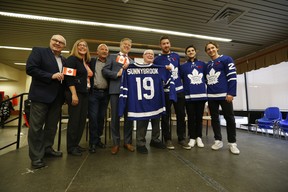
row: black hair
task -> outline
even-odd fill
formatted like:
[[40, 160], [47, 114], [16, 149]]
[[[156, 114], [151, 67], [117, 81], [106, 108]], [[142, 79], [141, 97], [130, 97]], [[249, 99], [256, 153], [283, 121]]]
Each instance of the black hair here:
[[189, 48], [194, 48], [195, 52], [196, 50], [196, 49], [194, 45], [190, 45], [185, 48], [185, 55], [187, 51]]
[[161, 43], [162, 40], [166, 39], [170, 40], [168, 36], [166, 35], [162, 36], [161, 35], [159, 42]]

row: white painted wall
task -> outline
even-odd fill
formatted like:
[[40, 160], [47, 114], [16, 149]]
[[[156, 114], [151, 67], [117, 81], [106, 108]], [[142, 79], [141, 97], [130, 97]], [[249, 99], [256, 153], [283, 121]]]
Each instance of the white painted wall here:
[[[0, 81], [0, 91], [4, 91], [5, 96], [6, 95], [8, 95], [11, 97], [15, 94], [27, 93], [28, 92], [31, 80], [30, 81], [28, 80], [32, 78], [27, 78], [26, 72], [8, 66], [0, 63], [0, 76], [9, 79], [9, 81]], [[19, 104], [18, 106], [13, 107], [17, 110], [19, 108]]]

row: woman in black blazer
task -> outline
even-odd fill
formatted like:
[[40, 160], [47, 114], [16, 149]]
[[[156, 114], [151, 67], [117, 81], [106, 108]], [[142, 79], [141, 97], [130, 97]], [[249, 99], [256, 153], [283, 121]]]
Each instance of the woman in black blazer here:
[[[67, 87], [65, 92], [66, 100], [68, 107], [68, 111], [69, 117], [67, 129], [67, 150], [69, 154], [76, 156], [81, 156], [83, 151], [85, 151], [85, 149], [79, 146], [85, 126], [86, 122], [88, 107], [88, 91], [90, 87], [89, 77], [93, 75], [93, 74], [88, 65], [91, 59], [88, 46], [86, 41], [80, 39], [75, 42], [70, 55], [67, 59], [66, 65], [65, 66], [68, 72], [65, 77]], [[76, 74], [70, 71], [76, 71]]]

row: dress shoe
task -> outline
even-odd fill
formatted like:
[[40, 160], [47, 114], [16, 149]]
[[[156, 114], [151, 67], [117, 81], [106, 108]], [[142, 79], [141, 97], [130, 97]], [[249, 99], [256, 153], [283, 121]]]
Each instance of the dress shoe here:
[[43, 161], [42, 159], [37, 159], [39, 160], [35, 160], [31, 162], [32, 167], [36, 169], [38, 169], [46, 166], [46, 165]]
[[124, 148], [131, 152], [134, 152], [134, 149], [133, 145], [129, 144], [124, 144]]
[[80, 152], [85, 152], [86, 150], [86, 148], [84, 148], [78, 145], [77, 148]]
[[63, 153], [62, 155], [62, 152], [58, 151], [56, 151], [52, 148], [46, 148], [45, 153], [45, 157], [62, 157]]
[[148, 150], [145, 145], [143, 146], [138, 146], [136, 147], [137, 151], [138, 152], [142, 154], [148, 154]]
[[166, 145], [161, 142], [162, 141], [158, 139], [156, 140], [151, 140], [150, 145], [152, 147], [160, 149], [165, 149], [166, 147]]
[[120, 148], [117, 144], [116, 146], [113, 146], [111, 152], [114, 156], [115, 155], [119, 152]]
[[92, 153], [96, 153], [96, 145], [92, 144], [94, 145], [90, 145], [89, 152]]
[[100, 141], [100, 142], [97, 143], [97, 147], [98, 147], [102, 149], [106, 148], [106, 145]]
[[82, 156], [82, 152], [77, 149], [79, 148], [74, 148], [73, 150], [69, 151], [68, 150], [68, 154], [72, 155], [73, 156]]

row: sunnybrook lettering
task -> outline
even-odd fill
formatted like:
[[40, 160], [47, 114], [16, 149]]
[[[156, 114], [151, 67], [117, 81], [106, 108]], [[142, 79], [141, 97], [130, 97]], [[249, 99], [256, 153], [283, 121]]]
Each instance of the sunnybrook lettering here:
[[144, 69], [127, 69], [127, 73], [128, 75], [139, 74], [159, 74], [158, 71], [158, 69], [156, 68], [146, 68]]

